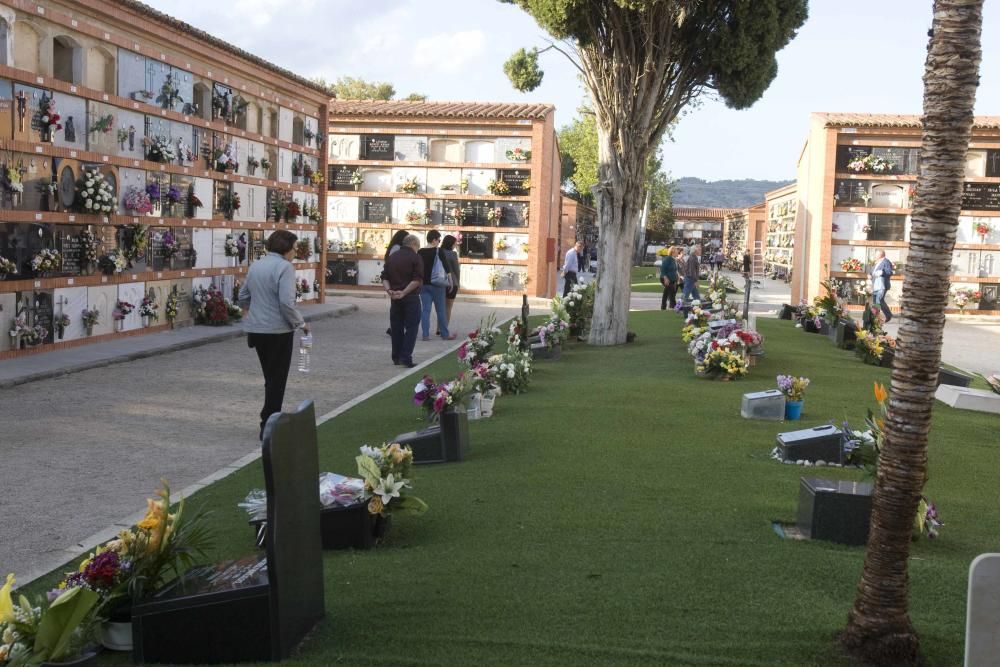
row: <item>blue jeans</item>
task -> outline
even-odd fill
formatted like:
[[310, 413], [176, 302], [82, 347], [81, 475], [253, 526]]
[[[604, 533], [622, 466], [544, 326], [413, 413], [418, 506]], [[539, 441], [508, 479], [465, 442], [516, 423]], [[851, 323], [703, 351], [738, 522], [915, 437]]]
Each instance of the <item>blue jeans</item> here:
[[412, 363], [412, 356], [417, 336], [417, 329], [421, 318], [420, 299], [416, 294], [411, 294], [403, 299], [390, 301], [390, 318], [392, 342], [392, 360], [396, 363]]
[[683, 298], [685, 302], [695, 299], [700, 300], [700, 292], [699, 294], [697, 279], [685, 277], [683, 280]]
[[873, 293], [873, 304], [880, 307], [885, 316], [887, 322], [892, 319], [892, 314], [885, 301], [886, 291], [884, 290], [875, 290]]
[[422, 333], [424, 338], [429, 338], [431, 308], [433, 306], [437, 314], [438, 329], [442, 337], [446, 338], [450, 336], [447, 325], [446, 308], [446, 288], [425, 284], [421, 288], [420, 300], [422, 305], [421, 322]]

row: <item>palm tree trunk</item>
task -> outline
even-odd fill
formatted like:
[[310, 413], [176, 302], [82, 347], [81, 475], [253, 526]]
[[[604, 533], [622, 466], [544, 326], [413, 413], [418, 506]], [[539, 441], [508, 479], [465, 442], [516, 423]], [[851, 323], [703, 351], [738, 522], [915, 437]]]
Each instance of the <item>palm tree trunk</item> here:
[[839, 641], [856, 658], [878, 665], [911, 665], [919, 663], [919, 639], [908, 615], [908, 559], [914, 519], [927, 472], [927, 442], [942, 342], [949, 282], [948, 278], [962, 198], [966, 155], [970, 139], [981, 52], [982, 0], [935, 0], [933, 27], [924, 74], [924, 111], [921, 159], [902, 302], [902, 320], [891, 378], [891, 391], [885, 437], [876, 477], [871, 525], [866, 556], [855, 602]]

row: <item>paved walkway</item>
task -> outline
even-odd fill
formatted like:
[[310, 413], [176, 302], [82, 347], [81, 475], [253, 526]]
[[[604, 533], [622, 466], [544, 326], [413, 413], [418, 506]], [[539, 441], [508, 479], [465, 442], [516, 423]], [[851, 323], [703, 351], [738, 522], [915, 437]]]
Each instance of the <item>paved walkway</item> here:
[[[105, 350], [103, 356], [85, 347], [73, 351], [97, 367], [0, 388], [0, 452], [3, 484], [0, 517], [0, 572], [16, 572], [20, 584], [61, 565], [92, 544], [90, 538], [116, 524], [128, 524], [163, 476], [178, 491], [259, 452], [257, 417], [263, 397], [263, 382], [255, 356], [236, 329], [223, 330], [228, 337], [208, 342], [203, 335], [223, 335], [219, 329], [192, 327], [172, 332], [125, 339], [111, 343], [129, 363], [113, 363], [114, 350]], [[339, 317], [313, 320], [314, 343], [311, 374], [291, 373], [284, 406], [291, 407], [306, 399], [315, 400], [317, 415], [323, 415], [372, 388], [410, 373], [390, 363], [387, 306], [385, 300], [337, 298], [336, 303], [314, 308], [311, 317], [349, 311]], [[453, 315], [453, 329], [461, 336], [492, 310], [500, 318], [513, 314], [516, 309], [458, 302]], [[447, 343], [439, 339], [418, 343], [414, 360], [421, 362], [456, 348], [459, 340]], [[29, 358], [34, 369], [50, 363], [45, 354]], [[19, 376], [6, 367], [21, 360], [0, 363], [11, 382]], [[169, 349], [191, 335], [183, 349]]]
[[[949, 315], [946, 322], [942, 355], [943, 362], [967, 372], [985, 374], [1000, 373], [1000, 323], [994, 318], [986, 319], [974, 316], [957, 316]], [[790, 286], [784, 282], [765, 278], [751, 292], [750, 312], [765, 316], [775, 316], [781, 305], [790, 302]], [[660, 294], [633, 292], [631, 302], [632, 310], [654, 310], [660, 307]], [[746, 284], [741, 274], [729, 271], [723, 271], [740, 289]], [[898, 320], [892, 320], [885, 329], [894, 336], [898, 330]], [[729, 299], [742, 303], [742, 295], [731, 295]]]

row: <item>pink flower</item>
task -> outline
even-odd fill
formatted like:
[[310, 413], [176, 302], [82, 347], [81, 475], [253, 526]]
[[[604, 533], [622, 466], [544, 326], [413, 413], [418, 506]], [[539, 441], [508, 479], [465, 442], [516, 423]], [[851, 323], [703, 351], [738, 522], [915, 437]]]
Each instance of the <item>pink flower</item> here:
[[414, 395], [413, 404], [419, 407], [423, 405], [426, 400], [427, 396], [427, 392], [419, 392]]
[[433, 407], [434, 412], [439, 413], [443, 411], [447, 404], [447, 394], [441, 394], [436, 398], [434, 402]]
[[467, 356], [467, 343], [463, 343], [460, 347], [458, 351], [458, 358], [464, 361]]

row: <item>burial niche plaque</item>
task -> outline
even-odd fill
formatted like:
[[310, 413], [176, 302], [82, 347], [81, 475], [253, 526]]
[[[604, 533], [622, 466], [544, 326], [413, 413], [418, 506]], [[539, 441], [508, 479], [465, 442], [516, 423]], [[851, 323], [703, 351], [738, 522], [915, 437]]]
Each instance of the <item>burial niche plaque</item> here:
[[337, 191], [347, 191], [357, 189], [351, 181], [354, 171], [353, 167], [343, 166], [330, 166], [328, 169], [328, 177], [329, 189]]
[[267, 502], [267, 523], [271, 530], [264, 557], [257, 555], [212, 566], [194, 568], [154, 595], [152, 599], [133, 607], [134, 661], [169, 663], [225, 663], [247, 661], [275, 661], [285, 659], [325, 612], [319, 517], [320, 504], [315, 484], [319, 474], [314, 407], [308, 400], [294, 413], [274, 413], [266, 424], [262, 448]]
[[393, 160], [395, 155], [394, 146], [394, 135], [363, 135], [361, 150], [363, 159], [382, 161], [389, 161]]
[[509, 189], [509, 195], [514, 196], [526, 196], [530, 194], [530, 170], [526, 169], [501, 169], [499, 172], [499, 179], [504, 181], [507, 185]]
[[488, 259], [493, 257], [493, 233], [472, 232], [468, 232], [463, 235], [461, 245], [461, 257], [480, 259]]
[[1000, 184], [994, 183], [975, 183], [965, 182], [962, 200], [962, 210], [1000, 210]]
[[359, 222], [373, 222], [382, 223], [391, 222], [392, 214], [392, 199], [388, 198], [361, 198], [359, 201]]

